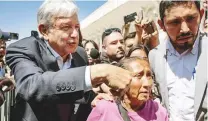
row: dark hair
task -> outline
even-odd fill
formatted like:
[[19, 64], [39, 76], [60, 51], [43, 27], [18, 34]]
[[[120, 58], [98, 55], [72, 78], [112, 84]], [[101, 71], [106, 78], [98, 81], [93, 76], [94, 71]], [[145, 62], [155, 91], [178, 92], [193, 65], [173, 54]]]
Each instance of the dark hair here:
[[198, 0], [199, 1], [184, 1], [170, 0], [163, 0], [160, 2], [159, 9], [160, 17], [162, 21], [163, 21], [163, 20], [165, 16], [165, 11], [170, 8], [177, 5], [186, 3], [187, 5], [188, 3], [189, 2], [194, 2], [198, 10], [200, 11], [200, 1]]
[[128, 64], [131, 62], [138, 60], [143, 60], [149, 63], [148, 59], [147, 58], [135, 57], [127, 57], [117, 63], [116, 65], [120, 67], [128, 70]]
[[102, 37], [102, 44], [103, 42], [105, 37], [109, 35], [113, 32], [117, 32], [121, 33], [121, 30], [118, 28], [110, 28], [108, 29], [107, 29], [103, 32]]
[[134, 46], [131, 48], [130, 49], [127, 54], [126, 57], [131, 57], [129, 56], [133, 53], [132, 52], [139, 49], [140, 50], [144, 50], [147, 56], [148, 56], [149, 52], [149, 49], [145, 46], [141, 44], [136, 45], [138, 46]]
[[128, 34], [124, 39], [125, 40], [133, 38], [135, 38], [136, 34], [136, 32], [132, 32]]
[[83, 39], [82, 34], [80, 29], [78, 30], [79, 34], [79, 46], [83, 47], [82, 42]]
[[86, 42], [85, 42], [83, 47], [85, 48], [87, 44], [88, 43], [92, 43], [96, 50], [97, 49], [99, 52], [99, 48], [97, 44], [95, 44], [97, 43], [92, 40], [86, 40]]

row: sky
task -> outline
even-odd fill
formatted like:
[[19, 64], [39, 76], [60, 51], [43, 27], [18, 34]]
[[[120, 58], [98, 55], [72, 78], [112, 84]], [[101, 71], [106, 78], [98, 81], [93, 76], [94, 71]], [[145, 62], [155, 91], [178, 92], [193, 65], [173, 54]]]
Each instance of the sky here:
[[[37, 32], [37, 13], [38, 9], [42, 3], [42, 1], [2, 1], [0, 0], [0, 29], [5, 32], [12, 32], [19, 33], [19, 39], [29, 36], [30, 36], [31, 32], [31, 30], [36, 30]], [[102, 0], [104, 1], [75, 1], [79, 9], [79, 20], [81, 21], [89, 15], [98, 8], [103, 5], [106, 1]], [[8, 43], [14, 42], [16, 40], [13, 40]]]

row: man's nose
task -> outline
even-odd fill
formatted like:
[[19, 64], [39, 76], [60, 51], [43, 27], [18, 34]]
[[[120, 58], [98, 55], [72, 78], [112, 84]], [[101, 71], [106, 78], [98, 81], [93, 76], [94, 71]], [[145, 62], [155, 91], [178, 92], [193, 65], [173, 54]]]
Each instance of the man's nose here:
[[88, 50], [86, 51], [87, 55], [90, 55], [90, 52], [92, 51]]
[[187, 25], [186, 21], [183, 21], [181, 25], [181, 29], [180, 32], [182, 33], [186, 33], [190, 31], [188, 24]]
[[118, 42], [118, 47], [124, 49], [124, 44], [120, 42]]
[[74, 28], [73, 29], [73, 30], [71, 34], [71, 37], [74, 38], [78, 37], [78, 29]]

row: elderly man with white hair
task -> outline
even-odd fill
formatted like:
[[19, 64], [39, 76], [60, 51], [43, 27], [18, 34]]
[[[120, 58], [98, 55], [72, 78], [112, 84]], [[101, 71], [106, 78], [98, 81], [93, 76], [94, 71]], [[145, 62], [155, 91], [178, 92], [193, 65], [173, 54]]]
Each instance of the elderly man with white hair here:
[[[75, 4], [69, 0], [46, 0], [39, 9], [37, 17], [38, 23], [38, 29], [42, 36], [40, 39], [32, 37], [28, 37], [10, 45], [7, 49], [6, 61], [13, 73], [16, 81], [16, 102], [14, 110], [12, 112], [12, 120], [19, 121], [76, 121], [74, 120], [81, 121], [80, 118], [84, 119], [89, 111], [88, 105], [79, 106], [76, 114], [74, 116], [75, 104], [89, 104], [91, 95], [87, 93], [94, 88], [104, 83], [116, 91], [121, 92], [125, 91], [129, 84], [132, 77], [132, 74], [128, 71], [121, 68], [106, 64], [102, 64], [90, 66], [86, 66], [88, 62], [86, 53], [83, 48], [78, 46], [79, 40], [79, 36], [78, 32], [80, 27], [79, 21], [77, 15], [77, 8]], [[84, 114], [79, 112], [84, 110]]]

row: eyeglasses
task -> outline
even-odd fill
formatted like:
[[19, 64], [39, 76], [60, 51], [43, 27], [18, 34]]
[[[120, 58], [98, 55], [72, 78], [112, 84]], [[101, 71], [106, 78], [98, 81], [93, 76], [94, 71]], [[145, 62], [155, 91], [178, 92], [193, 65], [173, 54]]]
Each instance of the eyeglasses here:
[[117, 32], [121, 33], [121, 30], [118, 28], [108, 28], [110, 29], [106, 29], [103, 33], [102, 36], [102, 41], [104, 38], [105, 37], [109, 35], [113, 32]]

